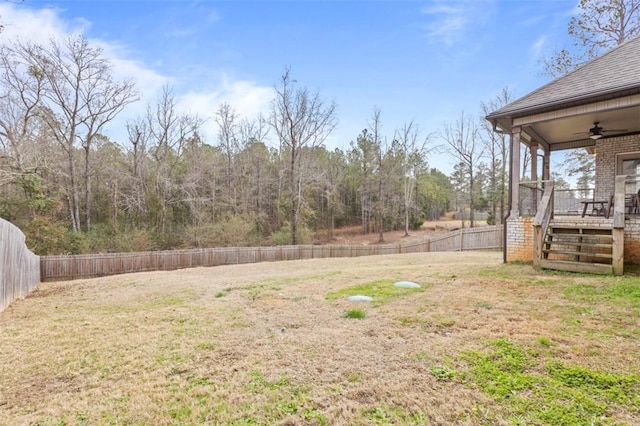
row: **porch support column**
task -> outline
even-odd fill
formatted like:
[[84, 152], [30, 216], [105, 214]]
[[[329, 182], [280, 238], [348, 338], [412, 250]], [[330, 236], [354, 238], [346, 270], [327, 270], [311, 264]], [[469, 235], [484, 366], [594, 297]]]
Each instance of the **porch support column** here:
[[537, 191], [541, 188], [538, 184], [538, 145], [536, 141], [532, 140], [529, 146], [529, 150], [531, 161], [531, 166], [530, 177], [532, 186], [531, 186], [526, 195], [533, 208], [533, 212], [537, 212], [538, 204], [538, 200], [541, 195]]
[[538, 179], [538, 154], [537, 143], [533, 140], [532, 143], [529, 147], [531, 162], [531, 180], [534, 184]]
[[550, 150], [546, 148], [544, 150], [543, 156], [542, 175], [542, 179], [545, 180], [550, 180]]
[[520, 199], [519, 195], [520, 175], [520, 171], [521, 155], [520, 151], [521, 129], [520, 127], [513, 127], [511, 137], [511, 161], [510, 166], [511, 188], [511, 206], [510, 217], [517, 218], [520, 216], [519, 207], [519, 203]]

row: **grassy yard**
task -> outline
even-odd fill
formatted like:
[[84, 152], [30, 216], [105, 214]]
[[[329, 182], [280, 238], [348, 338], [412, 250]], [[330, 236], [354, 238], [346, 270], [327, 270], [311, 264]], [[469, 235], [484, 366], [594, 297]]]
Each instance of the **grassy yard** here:
[[[501, 253], [491, 252], [414, 254], [346, 259], [324, 259], [135, 274], [69, 282], [43, 283], [28, 299], [17, 301], [0, 315], [0, 425], [298, 425], [413, 425], [640, 425], [640, 280], [638, 276], [608, 277], [535, 271], [527, 264], [501, 264]], [[421, 289], [396, 288], [393, 281], [419, 282]], [[348, 301], [348, 295], [373, 296], [372, 302]]]

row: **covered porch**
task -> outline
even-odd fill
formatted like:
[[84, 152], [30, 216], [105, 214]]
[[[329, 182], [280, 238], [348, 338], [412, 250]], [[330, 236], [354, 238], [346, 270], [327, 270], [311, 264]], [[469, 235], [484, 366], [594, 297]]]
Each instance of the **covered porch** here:
[[[638, 195], [640, 188], [640, 38], [636, 38], [568, 74], [493, 112], [487, 118], [498, 132], [505, 133], [511, 136], [509, 203], [509, 212], [506, 222], [505, 261], [528, 260], [541, 267], [588, 272], [623, 274], [623, 263], [640, 263], [640, 211]], [[586, 188], [568, 188], [556, 184], [551, 177], [551, 154], [574, 149], [585, 150], [593, 156], [595, 168], [594, 185]], [[526, 153], [531, 161], [524, 174], [523, 159]]]

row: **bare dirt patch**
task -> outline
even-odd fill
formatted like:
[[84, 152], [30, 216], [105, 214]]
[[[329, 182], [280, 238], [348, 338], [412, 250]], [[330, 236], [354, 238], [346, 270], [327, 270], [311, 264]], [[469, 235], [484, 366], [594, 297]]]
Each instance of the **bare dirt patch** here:
[[[42, 283], [33, 297], [16, 302], [0, 315], [0, 424], [433, 424], [515, 424], [517, 417], [509, 403], [487, 394], [463, 373], [470, 368], [461, 355], [468, 351], [485, 351], [496, 339], [506, 339], [538, 355], [542, 366], [548, 358], [613, 373], [640, 372], [638, 306], [625, 299], [595, 300], [593, 294], [619, 282], [612, 278], [535, 272], [529, 265], [503, 265], [499, 252], [467, 252], [463, 253], [435, 253], [269, 263], [134, 274], [70, 282]], [[327, 300], [325, 296], [340, 289], [382, 279], [414, 281], [426, 290], [377, 306], [343, 299]], [[640, 424], [640, 410], [620, 405], [607, 410], [605, 421], [618, 424]], [[367, 311], [364, 319], [345, 319], [344, 312], [355, 307]]]
[[[453, 220], [445, 218], [439, 220], [427, 221], [418, 229], [410, 231], [408, 237], [403, 230], [386, 231], [383, 234], [385, 244], [404, 243], [423, 240], [432, 236], [453, 231], [461, 228], [463, 223], [459, 220]], [[332, 239], [329, 238], [327, 232], [323, 231], [315, 236], [314, 241], [317, 244], [349, 245], [353, 244], [358, 245], [363, 245], [380, 244], [378, 233], [373, 232], [363, 235], [361, 226], [347, 226], [334, 230]], [[486, 221], [476, 221], [476, 226], [481, 226], [486, 225]], [[469, 228], [469, 222], [465, 221], [465, 227]]]

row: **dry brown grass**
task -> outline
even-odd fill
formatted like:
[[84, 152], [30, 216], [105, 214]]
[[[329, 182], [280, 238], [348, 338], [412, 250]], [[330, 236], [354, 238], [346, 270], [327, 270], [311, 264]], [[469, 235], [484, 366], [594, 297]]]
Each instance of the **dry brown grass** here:
[[[323, 259], [135, 274], [69, 282], [43, 283], [29, 298], [16, 302], [0, 315], [0, 424], [150, 424], [353, 424], [512, 424], [516, 421], [509, 405], [484, 393], [468, 379], [444, 380], [433, 372], [442, 367], [452, 371], [464, 371], [466, 366], [460, 355], [468, 350], [485, 350], [489, 341], [506, 338], [523, 347], [538, 350], [547, 358], [609, 372], [640, 372], [637, 305], [594, 303], [566, 291], [583, 285], [598, 288], [617, 279], [537, 272], [527, 265], [502, 265], [500, 252], [469, 252], [465, 253], [434, 253], [343, 259]], [[420, 282], [427, 290], [377, 307], [348, 301], [324, 299], [331, 291], [384, 278]], [[640, 409], [614, 407], [607, 411], [607, 419], [620, 424], [640, 424]], [[368, 316], [361, 320], [343, 318], [343, 312], [354, 307], [364, 309]]]

